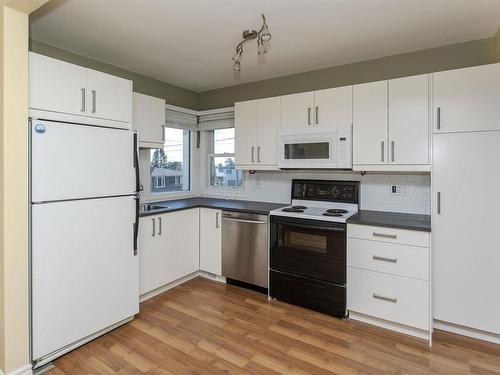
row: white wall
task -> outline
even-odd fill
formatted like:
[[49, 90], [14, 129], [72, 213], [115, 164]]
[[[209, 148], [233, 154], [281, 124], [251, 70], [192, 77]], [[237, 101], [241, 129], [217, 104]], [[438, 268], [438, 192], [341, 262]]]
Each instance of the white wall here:
[[[368, 173], [362, 177], [360, 173], [352, 172], [340, 172], [334, 173], [326, 171], [317, 172], [309, 171], [305, 172], [279, 171], [275, 172], [257, 172], [253, 175], [245, 173], [245, 188], [237, 192], [226, 191], [219, 193], [206, 189], [201, 193], [206, 196], [220, 196], [239, 199], [285, 203], [290, 202], [291, 182], [293, 178], [352, 180], [361, 181], [360, 205], [361, 209], [423, 214], [430, 214], [430, 200], [431, 196], [430, 183], [430, 174], [394, 174]], [[395, 196], [390, 193], [392, 184], [408, 185], [408, 196]]]

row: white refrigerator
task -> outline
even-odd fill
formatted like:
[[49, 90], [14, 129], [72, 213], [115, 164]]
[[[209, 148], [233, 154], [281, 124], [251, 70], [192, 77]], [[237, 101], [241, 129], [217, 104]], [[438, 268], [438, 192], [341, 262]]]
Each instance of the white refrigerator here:
[[138, 217], [138, 159], [136, 134], [129, 130], [30, 119], [31, 133], [31, 258], [31, 345], [32, 357], [36, 368], [44, 364], [116, 325], [124, 322], [139, 311], [137, 241]]

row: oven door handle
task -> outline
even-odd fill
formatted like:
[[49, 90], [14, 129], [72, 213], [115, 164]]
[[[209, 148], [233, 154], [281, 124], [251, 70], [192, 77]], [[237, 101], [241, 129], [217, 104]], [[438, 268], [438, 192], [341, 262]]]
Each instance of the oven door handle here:
[[285, 224], [293, 227], [297, 227], [307, 229], [318, 230], [322, 230], [332, 232], [344, 232], [345, 228], [328, 227], [309, 225], [293, 223], [277, 223], [280, 224]]

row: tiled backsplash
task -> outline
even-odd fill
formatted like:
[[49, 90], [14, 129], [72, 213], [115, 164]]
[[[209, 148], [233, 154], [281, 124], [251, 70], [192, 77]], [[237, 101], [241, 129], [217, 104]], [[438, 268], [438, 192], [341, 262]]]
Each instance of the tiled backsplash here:
[[[368, 173], [363, 176], [359, 173], [351, 172], [334, 173], [326, 171], [296, 172], [284, 171], [282, 172], [257, 172], [253, 175], [245, 173], [245, 190], [234, 194], [230, 194], [231, 197], [243, 199], [284, 203], [288, 203], [290, 199], [291, 180], [295, 178], [314, 179], [350, 180], [361, 181], [360, 209], [423, 214], [430, 214], [430, 174], [394, 174]], [[407, 190], [403, 195], [396, 195], [391, 193], [391, 185], [400, 185]]]

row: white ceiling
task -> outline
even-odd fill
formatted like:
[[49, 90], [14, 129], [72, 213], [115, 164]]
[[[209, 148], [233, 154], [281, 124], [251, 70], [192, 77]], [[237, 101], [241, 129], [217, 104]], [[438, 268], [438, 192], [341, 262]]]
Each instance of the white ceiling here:
[[[31, 26], [32, 38], [79, 54], [192, 90], [201, 91], [380, 57], [493, 36], [500, 23], [500, 0], [212, 0], [52, 0], [53, 2], [33, 16]], [[257, 57], [255, 40], [245, 44], [241, 75], [237, 76], [232, 71], [232, 55], [244, 28], [260, 28], [262, 10], [266, 15], [272, 36], [270, 51], [264, 58]]]

